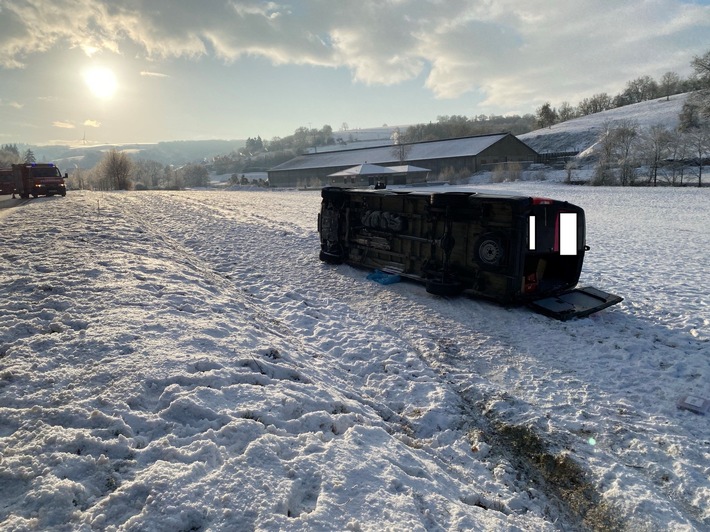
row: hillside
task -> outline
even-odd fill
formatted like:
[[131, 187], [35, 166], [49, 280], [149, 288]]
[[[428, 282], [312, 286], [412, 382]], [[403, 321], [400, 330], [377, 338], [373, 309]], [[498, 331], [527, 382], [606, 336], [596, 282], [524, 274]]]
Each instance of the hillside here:
[[630, 105], [578, 118], [557, 124], [547, 128], [536, 130], [517, 137], [540, 153], [577, 151], [583, 152], [595, 144], [600, 134], [608, 124], [613, 124], [629, 120], [636, 121], [643, 130], [659, 123], [673, 129], [678, 126], [680, 113], [689, 93], [670, 96], [669, 100], [663, 98]]

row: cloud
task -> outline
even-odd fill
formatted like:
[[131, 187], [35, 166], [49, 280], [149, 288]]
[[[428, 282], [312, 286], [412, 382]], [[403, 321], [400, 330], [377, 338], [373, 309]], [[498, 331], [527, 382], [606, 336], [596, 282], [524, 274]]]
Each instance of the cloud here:
[[[526, 105], [543, 93], [546, 98], [588, 96], [591, 91], [622, 89], [617, 85], [642, 74], [659, 75], [668, 70], [687, 68], [692, 56], [701, 53], [710, 33], [710, 6], [681, 0], [635, 0], [601, 3], [594, 0], [572, 0], [554, 5], [542, 0], [361, 0], [357, 2], [334, 2], [327, 0], [292, 2], [249, 0], [215, 0], [199, 3], [189, 0], [58, 0], [50, 3], [40, 0], [0, 0], [3, 16], [0, 20], [0, 67], [19, 68], [30, 54], [41, 53], [59, 45], [80, 48], [89, 56], [102, 51], [118, 52], [137, 49], [147, 59], [216, 57], [231, 63], [246, 55], [264, 57], [276, 64], [304, 64], [349, 69], [355, 82], [371, 85], [390, 85], [418, 79], [436, 98], [456, 98], [471, 92], [479, 93], [489, 105], [500, 108]], [[143, 71], [142, 76], [164, 77], [158, 72]]]
[[89, 127], [98, 128], [101, 126], [101, 122], [94, 120], [88, 119], [84, 121], [83, 125]]
[[55, 121], [51, 124], [55, 127], [65, 129], [73, 129], [76, 127], [72, 122], [66, 121]]
[[24, 104], [16, 101], [11, 101], [5, 102], [0, 99], [0, 105], [3, 106], [12, 107], [16, 109], [20, 109], [24, 108]]
[[141, 70], [140, 75], [146, 77], [164, 78], [168, 78], [169, 76], [165, 74], [157, 72], [147, 71], [142, 71]]

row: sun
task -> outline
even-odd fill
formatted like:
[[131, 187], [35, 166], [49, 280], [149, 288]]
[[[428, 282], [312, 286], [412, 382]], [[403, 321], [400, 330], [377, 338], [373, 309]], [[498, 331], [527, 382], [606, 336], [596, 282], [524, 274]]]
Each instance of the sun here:
[[83, 74], [84, 81], [91, 92], [98, 98], [103, 100], [107, 100], [113, 97], [117, 89], [117, 80], [113, 71], [105, 67], [96, 66], [85, 70]]

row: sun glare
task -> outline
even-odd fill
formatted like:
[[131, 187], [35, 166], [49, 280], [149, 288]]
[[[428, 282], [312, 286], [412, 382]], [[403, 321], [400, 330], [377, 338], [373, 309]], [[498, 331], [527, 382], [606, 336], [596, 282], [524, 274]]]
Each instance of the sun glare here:
[[93, 67], [84, 71], [83, 76], [85, 82], [90, 91], [97, 97], [104, 100], [108, 100], [115, 94], [117, 87], [117, 81], [115, 75], [110, 69], [103, 67]]

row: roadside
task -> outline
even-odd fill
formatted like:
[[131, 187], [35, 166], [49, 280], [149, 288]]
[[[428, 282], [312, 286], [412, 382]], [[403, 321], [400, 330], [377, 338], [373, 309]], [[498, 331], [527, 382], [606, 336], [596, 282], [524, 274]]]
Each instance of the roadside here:
[[0, 195], [0, 217], [4, 216], [9, 213], [11, 208], [19, 206], [27, 203], [30, 199], [21, 199], [17, 196], [14, 200], [11, 195]]
[[17, 200], [12, 198], [12, 195], [0, 195], [0, 209], [3, 209], [12, 207], [18, 204]]

